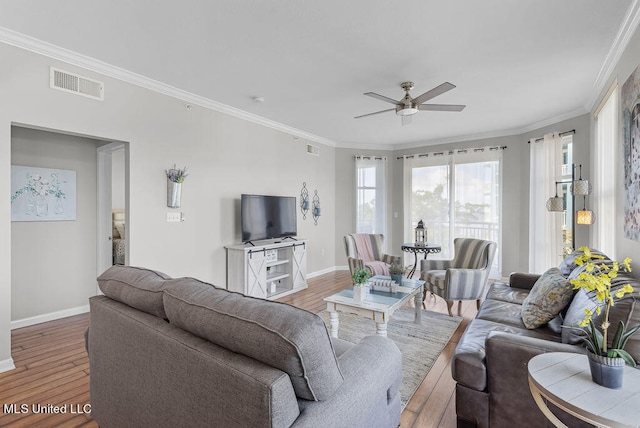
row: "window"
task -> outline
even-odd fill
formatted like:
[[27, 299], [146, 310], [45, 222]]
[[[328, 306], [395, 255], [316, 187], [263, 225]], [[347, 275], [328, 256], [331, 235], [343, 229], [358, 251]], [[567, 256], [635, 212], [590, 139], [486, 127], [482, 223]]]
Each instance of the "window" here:
[[574, 230], [574, 222], [573, 217], [575, 213], [574, 201], [571, 192], [571, 180], [573, 172], [573, 134], [563, 136], [561, 140], [562, 148], [562, 163], [560, 176], [556, 180], [563, 182], [560, 186], [559, 193], [565, 199], [565, 211], [561, 214], [562, 220], [562, 231], [559, 237], [561, 240], [561, 249], [562, 258], [568, 255], [574, 250], [573, 245], [575, 231]]
[[[413, 230], [422, 219], [427, 230], [427, 242], [442, 245], [441, 259], [450, 259], [453, 255], [453, 241], [457, 236], [490, 240], [497, 242], [500, 249], [501, 175], [501, 152], [499, 148], [485, 148], [466, 150], [448, 154], [436, 153], [405, 159], [405, 187], [408, 191], [407, 197], [408, 205], [405, 232], [407, 241], [413, 241]], [[493, 269], [495, 276], [500, 272], [500, 257], [495, 257]]]
[[618, 104], [617, 85], [614, 85], [604, 103], [596, 113], [596, 133], [594, 154], [592, 163], [594, 174], [592, 203], [597, 217], [594, 226], [594, 246], [615, 260], [615, 233], [613, 233], [615, 221], [615, 197], [616, 169], [615, 162], [617, 154], [617, 130]]
[[356, 233], [373, 233], [386, 234], [385, 208], [386, 206], [385, 184], [386, 178], [386, 165], [387, 159], [383, 157], [356, 157]]

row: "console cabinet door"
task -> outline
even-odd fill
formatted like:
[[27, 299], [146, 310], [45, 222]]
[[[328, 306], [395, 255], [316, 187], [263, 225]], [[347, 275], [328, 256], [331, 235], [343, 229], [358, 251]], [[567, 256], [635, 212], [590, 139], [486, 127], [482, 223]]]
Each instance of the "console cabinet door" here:
[[302, 286], [306, 286], [307, 267], [306, 264], [307, 257], [306, 256], [306, 249], [304, 245], [294, 246], [292, 253], [292, 275], [293, 289]]
[[263, 298], [267, 297], [266, 265], [266, 261], [263, 253], [257, 252], [248, 255], [246, 282], [246, 290], [245, 294], [256, 297]]

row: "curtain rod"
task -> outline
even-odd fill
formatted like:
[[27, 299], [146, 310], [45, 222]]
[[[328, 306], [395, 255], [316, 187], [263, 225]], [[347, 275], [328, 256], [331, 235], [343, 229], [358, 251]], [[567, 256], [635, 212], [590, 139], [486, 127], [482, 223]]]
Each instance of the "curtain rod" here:
[[[577, 130], [573, 129], [572, 130], [559, 133], [559, 136], [563, 136], [576, 133], [576, 131]], [[544, 137], [540, 138], [538, 138], [533, 141], [536, 142], [536, 143], [544, 140]], [[530, 144], [530, 140], [526, 142]]]
[[428, 153], [399, 156], [398, 155], [397, 160], [426, 157], [433, 156], [438, 156], [458, 154], [474, 153], [478, 152], [502, 150], [506, 150], [508, 146], [490, 146], [488, 147], [475, 148], [459, 149], [454, 149]]
[[386, 161], [388, 157], [384, 156], [371, 156], [357, 155], [352, 156], [356, 159], [369, 160], [381, 160]]

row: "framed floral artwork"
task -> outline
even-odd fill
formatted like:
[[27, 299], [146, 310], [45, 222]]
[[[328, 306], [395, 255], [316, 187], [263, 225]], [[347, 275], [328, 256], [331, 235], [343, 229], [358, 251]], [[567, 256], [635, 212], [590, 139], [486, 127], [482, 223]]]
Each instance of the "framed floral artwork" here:
[[637, 67], [621, 88], [622, 131], [624, 144], [624, 228], [625, 237], [640, 242], [640, 72]]
[[76, 171], [11, 165], [11, 220], [18, 222], [41, 221], [76, 221]]

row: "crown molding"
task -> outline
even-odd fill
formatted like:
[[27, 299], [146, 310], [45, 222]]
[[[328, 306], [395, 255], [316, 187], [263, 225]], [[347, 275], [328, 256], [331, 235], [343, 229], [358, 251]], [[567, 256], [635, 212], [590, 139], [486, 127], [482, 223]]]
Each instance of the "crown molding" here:
[[592, 110], [619, 60], [640, 22], [640, 0], [634, 0], [629, 8], [612, 46], [594, 83], [593, 92], [584, 107], [549, 119], [522, 127], [483, 133], [463, 135], [398, 144], [369, 144], [363, 145], [346, 142], [337, 142], [218, 102], [171, 86], [98, 60], [0, 26], [0, 42], [26, 50], [116, 79], [199, 106], [219, 112], [260, 125], [309, 141], [333, 147], [353, 149], [366, 149], [391, 151], [416, 148], [439, 144], [445, 144], [522, 134], [587, 113]]
[[640, 4], [639, 0], [633, 0], [626, 14], [621, 26], [598, 74], [594, 82], [592, 94], [587, 101], [585, 108], [588, 111], [592, 111], [601, 94], [606, 88], [613, 72], [629, 42], [636, 30], [640, 21]]
[[17, 32], [0, 26], [0, 42], [79, 67], [113, 78], [196, 105], [232, 116], [310, 141], [333, 147], [338, 146], [335, 141], [274, 121], [180, 89], [95, 59]]
[[[548, 126], [583, 115], [589, 112], [585, 109], [581, 107], [567, 113], [549, 118], [539, 122], [522, 127], [503, 130], [493, 131], [482, 133], [461, 135], [438, 139], [426, 140], [415, 142], [395, 145], [389, 150], [402, 150], [418, 148], [435, 145], [456, 143], [470, 141], [487, 139], [511, 136], [518, 136]], [[360, 147], [352, 147], [355, 148], [362, 148]]]

